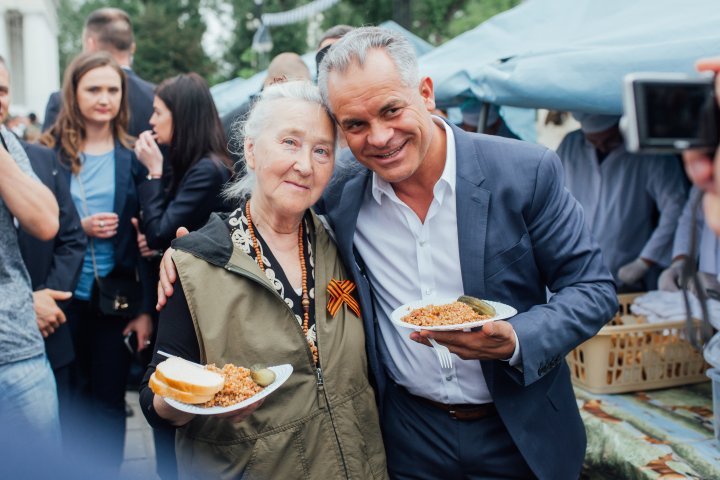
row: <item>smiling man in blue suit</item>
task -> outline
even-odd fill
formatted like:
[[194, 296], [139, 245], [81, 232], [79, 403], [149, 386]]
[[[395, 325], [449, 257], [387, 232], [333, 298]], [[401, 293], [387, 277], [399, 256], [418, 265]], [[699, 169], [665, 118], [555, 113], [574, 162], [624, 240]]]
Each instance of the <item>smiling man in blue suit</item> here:
[[[416, 58], [410, 45], [399, 35], [378, 28], [360, 28], [349, 33], [329, 50], [321, 67], [319, 83], [323, 97], [346, 137], [355, 159], [326, 192], [323, 207], [335, 230], [340, 251], [356, 279], [365, 322], [368, 354], [379, 400], [390, 474], [395, 478], [512, 478], [575, 479], [579, 476], [587, 442], [564, 357], [572, 349], [595, 334], [617, 311], [615, 284], [584, 224], [582, 209], [564, 187], [561, 163], [554, 153], [538, 145], [461, 131], [430, 113], [435, 107], [432, 79], [419, 77]], [[514, 305], [520, 313], [507, 321], [493, 322], [474, 332], [411, 332], [389, 322], [390, 313], [400, 305], [419, 299], [458, 296], [464, 294]], [[455, 371], [451, 376], [443, 373], [426, 337], [432, 337], [455, 353]], [[546, 300], [546, 288], [555, 295]]]

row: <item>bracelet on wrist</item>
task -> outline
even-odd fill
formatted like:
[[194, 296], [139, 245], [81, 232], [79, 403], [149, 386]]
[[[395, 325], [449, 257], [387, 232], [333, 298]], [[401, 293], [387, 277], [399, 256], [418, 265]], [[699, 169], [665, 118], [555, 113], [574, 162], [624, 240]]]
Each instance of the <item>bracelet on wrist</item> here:
[[148, 175], [146, 177], [147, 180], [159, 179], [163, 178], [161, 174], [156, 174], [148, 173]]

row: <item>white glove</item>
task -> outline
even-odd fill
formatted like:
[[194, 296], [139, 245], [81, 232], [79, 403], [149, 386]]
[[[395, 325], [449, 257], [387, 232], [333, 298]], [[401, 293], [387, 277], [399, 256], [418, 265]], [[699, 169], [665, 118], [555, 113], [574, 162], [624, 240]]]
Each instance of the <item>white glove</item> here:
[[681, 281], [683, 269], [685, 268], [685, 258], [678, 258], [666, 269], [661, 273], [658, 279], [658, 290], [672, 292], [680, 290]]
[[630, 285], [637, 283], [641, 280], [650, 268], [649, 264], [641, 258], [637, 258], [631, 262], [621, 267], [618, 272], [618, 278], [623, 284]]

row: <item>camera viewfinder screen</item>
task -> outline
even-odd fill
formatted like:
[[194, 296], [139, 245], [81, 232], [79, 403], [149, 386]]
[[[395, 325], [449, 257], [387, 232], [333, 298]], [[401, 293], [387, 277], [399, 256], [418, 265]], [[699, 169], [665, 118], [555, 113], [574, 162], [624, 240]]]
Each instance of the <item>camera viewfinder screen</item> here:
[[704, 85], [684, 85], [680, 87], [676, 84], [655, 84], [646, 86], [645, 95], [645, 105], [649, 122], [647, 133], [649, 137], [658, 139], [669, 138], [683, 138], [688, 139], [697, 138], [699, 134], [701, 117], [700, 113], [708, 100], [708, 88]]

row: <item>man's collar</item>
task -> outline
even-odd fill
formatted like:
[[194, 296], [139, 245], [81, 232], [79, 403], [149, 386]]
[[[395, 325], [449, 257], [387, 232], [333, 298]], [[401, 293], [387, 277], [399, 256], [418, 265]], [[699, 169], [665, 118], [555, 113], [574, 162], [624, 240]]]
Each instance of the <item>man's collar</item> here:
[[444, 127], [446, 135], [446, 160], [444, 169], [440, 179], [448, 183], [448, 184], [453, 191], [455, 190], [457, 165], [456, 154], [456, 145], [454, 133], [449, 123], [438, 116], [433, 116], [433, 120], [435, 123]]

